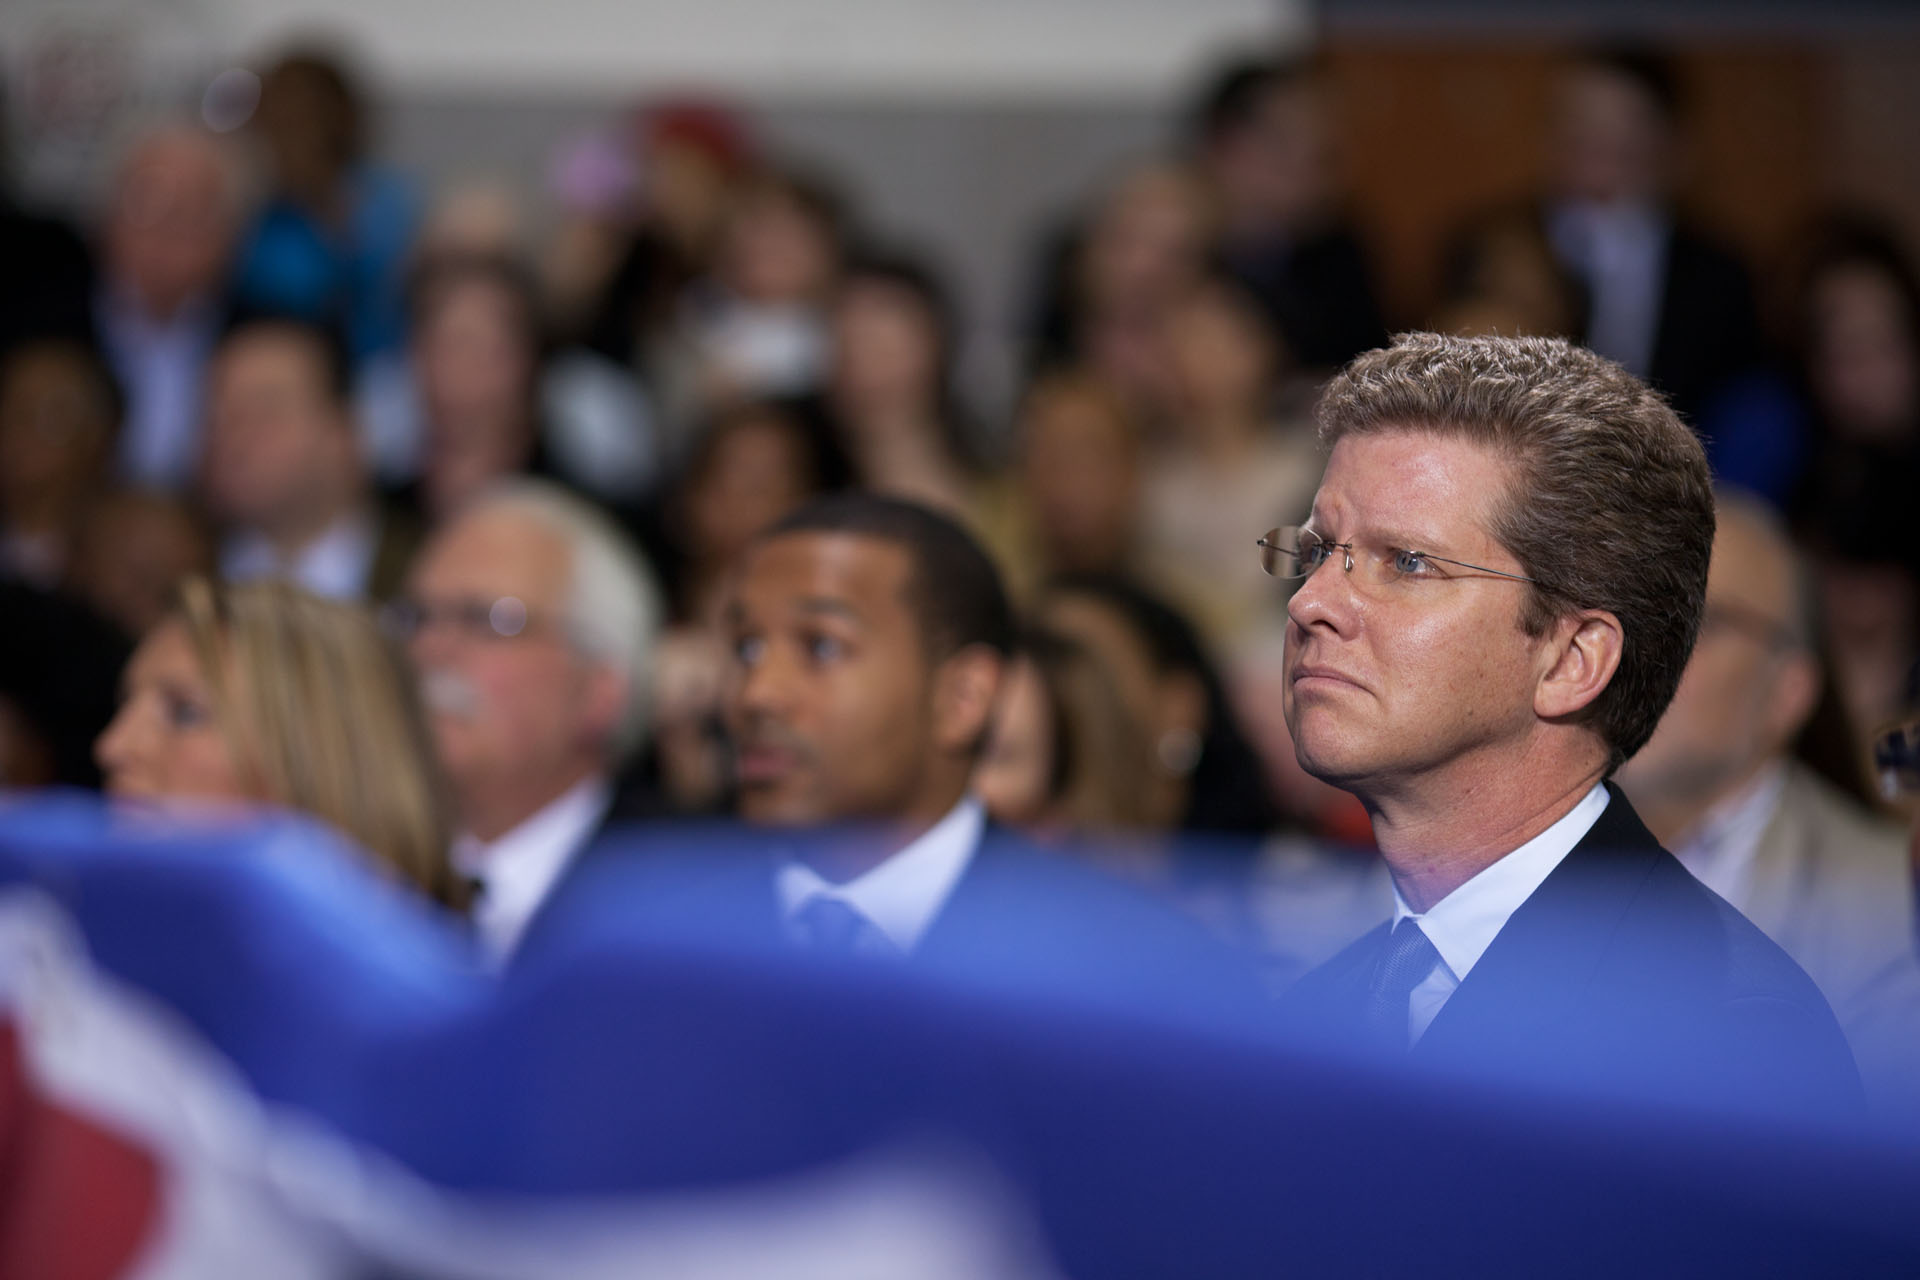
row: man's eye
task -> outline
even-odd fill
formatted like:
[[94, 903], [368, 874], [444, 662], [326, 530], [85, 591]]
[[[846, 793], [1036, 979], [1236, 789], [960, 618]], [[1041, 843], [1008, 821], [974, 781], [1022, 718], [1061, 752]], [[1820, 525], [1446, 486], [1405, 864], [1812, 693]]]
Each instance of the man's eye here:
[[832, 636], [820, 635], [807, 638], [806, 650], [810, 659], [817, 662], [838, 660], [845, 654], [846, 648], [842, 641]]
[[734, 643], [734, 655], [737, 661], [746, 666], [756, 665], [765, 654], [765, 641], [756, 635], [737, 638]]
[[1396, 573], [1405, 576], [1419, 576], [1430, 572], [1431, 565], [1427, 558], [1419, 553], [1394, 548], [1391, 553], [1390, 564]]
[[1297, 551], [1297, 557], [1303, 567], [1311, 569], [1320, 566], [1327, 559], [1329, 552], [1326, 544], [1318, 541], [1309, 541], [1303, 539]]

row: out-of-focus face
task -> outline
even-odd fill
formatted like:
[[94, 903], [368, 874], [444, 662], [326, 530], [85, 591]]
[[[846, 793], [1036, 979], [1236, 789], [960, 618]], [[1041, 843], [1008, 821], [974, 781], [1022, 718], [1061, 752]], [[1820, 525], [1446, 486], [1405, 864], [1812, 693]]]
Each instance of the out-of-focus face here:
[[1521, 749], [1535, 724], [1534, 695], [1540, 674], [1539, 642], [1526, 637], [1521, 624], [1526, 584], [1444, 566], [1379, 587], [1367, 584], [1360, 561], [1364, 548], [1413, 550], [1515, 574], [1523, 568], [1487, 530], [1511, 476], [1508, 462], [1476, 443], [1413, 431], [1343, 437], [1334, 448], [1307, 525], [1327, 539], [1355, 543], [1355, 570], [1347, 573], [1339, 551], [1304, 580], [1289, 603], [1282, 703], [1301, 766], [1314, 776], [1354, 790], [1418, 778], [1475, 752], [1493, 759]]
[[180, 581], [190, 574], [210, 571], [213, 553], [205, 533], [182, 504], [156, 495], [120, 494], [92, 506], [77, 535], [68, 575], [69, 583], [90, 605], [133, 637], [142, 637], [169, 613]]
[[973, 776], [973, 790], [993, 820], [1016, 826], [1027, 826], [1047, 819], [1051, 805], [1050, 791], [1056, 750], [1055, 732], [1043, 679], [1032, 660], [1021, 658], [1009, 670], [987, 744]]
[[108, 460], [113, 428], [109, 408], [93, 384], [87, 366], [74, 351], [52, 344], [25, 348], [8, 361], [0, 387], [0, 500], [9, 505], [46, 493], [77, 495], [97, 483]]
[[1920, 370], [1915, 364], [1916, 336], [1910, 329], [1900, 294], [1892, 281], [1869, 265], [1842, 266], [1825, 274], [1816, 284], [1811, 299], [1814, 340], [1813, 373], [1816, 392], [1831, 423], [1864, 440], [1896, 438], [1920, 420]]
[[319, 500], [334, 501], [356, 460], [354, 433], [340, 405], [330, 396], [321, 356], [295, 331], [264, 327], [236, 335], [218, 352], [209, 371], [202, 481], [208, 507], [217, 517], [246, 526], [268, 525]]
[[[483, 278], [468, 278], [448, 282], [415, 329], [414, 359], [431, 430], [443, 434], [469, 429], [469, 424], [522, 414], [530, 403], [535, 353], [528, 349], [519, 302], [503, 286]], [[450, 445], [472, 443], [464, 440], [449, 440]]]
[[1577, 329], [1576, 309], [1570, 290], [1544, 236], [1531, 224], [1500, 223], [1483, 230], [1472, 247], [1474, 267], [1464, 295], [1445, 308], [1435, 323], [1436, 329], [1464, 336], [1565, 335]]
[[712, 564], [730, 564], [754, 536], [796, 507], [812, 491], [811, 466], [795, 424], [771, 414], [734, 423], [720, 437], [698, 478], [685, 495], [688, 526], [698, 554]]
[[536, 361], [518, 299], [501, 283], [483, 278], [465, 278], [445, 283], [416, 326], [413, 353], [426, 421], [426, 446], [422, 477], [425, 502], [434, 518], [447, 518], [492, 484], [526, 466], [536, 441], [533, 414]]
[[1195, 290], [1170, 312], [1167, 323], [1167, 346], [1180, 405], [1188, 415], [1242, 414], [1262, 411], [1273, 363], [1273, 343], [1262, 318], [1241, 299], [1217, 285]]
[[1154, 169], [1138, 174], [1122, 185], [1101, 212], [1089, 237], [1082, 266], [1084, 292], [1095, 311], [1131, 313], [1159, 308], [1195, 277], [1205, 253], [1210, 227], [1203, 194], [1191, 176], [1172, 170]]
[[934, 322], [920, 298], [903, 286], [884, 280], [855, 278], [841, 292], [834, 317], [834, 356], [833, 385], [837, 396], [858, 406], [874, 405], [924, 411], [933, 407], [939, 393], [938, 338]]
[[1699, 637], [1675, 696], [1651, 739], [1618, 773], [1619, 782], [1636, 798], [1711, 799], [1717, 790], [1737, 781], [1759, 762], [1780, 755], [1811, 711], [1819, 677], [1810, 654], [1794, 637], [1792, 576], [1788, 550], [1747, 516], [1723, 511], [1718, 524]]
[[724, 216], [732, 179], [725, 166], [704, 147], [670, 140], [653, 147], [643, 161], [647, 177], [642, 190], [648, 209], [678, 246], [692, 253], [707, 251]]
[[735, 665], [725, 698], [725, 717], [736, 747], [741, 814], [750, 821], [781, 825], [808, 825], [839, 821], [885, 821], [920, 816], [936, 751], [935, 675], [906, 592], [913, 563], [906, 549], [884, 540], [849, 534], [803, 532], [776, 537], [750, 550], [725, 611]]
[[1040, 604], [1040, 621], [1048, 630], [1071, 639], [1086, 650], [1105, 672], [1130, 719], [1155, 738], [1167, 727], [1161, 712], [1160, 677], [1149, 644], [1120, 609], [1095, 595], [1068, 590], [1051, 592]]
[[108, 217], [104, 237], [105, 255], [115, 282], [128, 288], [151, 316], [168, 319], [182, 303], [217, 292], [227, 271], [236, 228], [235, 196], [217, 146], [211, 139], [182, 130], [156, 135], [138, 146], [123, 165]]
[[212, 694], [183, 622], [173, 617], [155, 628], [136, 650], [123, 677], [123, 699], [119, 712], [94, 746], [108, 793], [114, 797], [177, 802], [242, 803], [260, 799], [249, 785], [217, 718]]
[[595, 695], [593, 668], [572, 644], [564, 614], [572, 571], [569, 549], [561, 537], [532, 518], [518, 512], [479, 510], [453, 521], [428, 544], [410, 575], [406, 596], [424, 615], [409, 649], [419, 671], [442, 764], [458, 795], [482, 794], [501, 781], [548, 776], [601, 748], [613, 727], [608, 708]]
[[341, 135], [348, 122], [343, 117], [346, 106], [323, 77], [298, 64], [281, 64], [263, 76], [260, 99], [251, 123], [262, 141], [280, 186], [301, 199], [315, 203], [332, 194], [342, 177], [342, 164], [346, 157]]
[[1029, 404], [1021, 432], [1025, 439], [1021, 467], [1022, 486], [1038, 531], [1056, 570], [1109, 568], [1123, 558], [1129, 549], [1138, 509], [1141, 480], [1136, 443], [1113, 407], [1099, 397], [1071, 392], [1039, 395]]
[[803, 303], [815, 300], [827, 289], [834, 269], [834, 249], [828, 232], [797, 199], [776, 189], [761, 189], [744, 195], [726, 225], [720, 252], [720, 270], [729, 288], [746, 301], [758, 303]]
[[1333, 187], [1333, 156], [1325, 102], [1319, 88], [1307, 81], [1267, 91], [1245, 124], [1220, 138], [1208, 150], [1208, 165], [1225, 207], [1223, 213], [1230, 225], [1250, 231], [1285, 227], [1325, 206]]
[[1582, 66], [1569, 70], [1559, 87], [1553, 136], [1555, 151], [1553, 162], [1562, 198], [1600, 203], [1653, 202], [1664, 194], [1671, 146], [1668, 123], [1645, 89], [1628, 77], [1602, 68]]

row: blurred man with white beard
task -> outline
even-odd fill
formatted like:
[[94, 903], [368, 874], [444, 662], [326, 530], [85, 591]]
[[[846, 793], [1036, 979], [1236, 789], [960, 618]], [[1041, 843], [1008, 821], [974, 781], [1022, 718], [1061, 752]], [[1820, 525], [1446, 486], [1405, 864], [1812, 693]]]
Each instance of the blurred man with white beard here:
[[545, 482], [521, 480], [486, 493], [435, 534], [414, 566], [405, 595], [390, 611], [418, 667], [458, 820], [454, 865], [474, 881], [473, 920], [483, 942], [502, 961], [512, 954], [533, 918], [608, 819], [614, 804], [614, 775], [642, 738], [660, 606], [649, 566], [606, 519], [583, 501]]

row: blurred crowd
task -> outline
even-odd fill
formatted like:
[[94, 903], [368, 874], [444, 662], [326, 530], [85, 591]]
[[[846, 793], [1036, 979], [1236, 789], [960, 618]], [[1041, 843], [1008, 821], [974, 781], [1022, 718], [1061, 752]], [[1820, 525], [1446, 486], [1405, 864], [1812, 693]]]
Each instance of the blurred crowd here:
[[[1255, 539], [1305, 517], [1323, 465], [1308, 413], [1321, 380], [1398, 329], [1580, 339], [1661, 389], [1706, 442], [1737, 543], [1681, 699], [1628, 786], [1661, 837], [1678, 850], [1759, 761], [1794, 759], [1875, 835], [1868, 734], [1908, 713], [1920, 640], [1920, 551], [1906, 505], [1920, 488], [1920, 282], [1895, 230], [1852, 210], [1810, 225], [1791, 273], [1768, 281], [1674, 205], [1675, 163], [1688, 105], [1671, 67], [1641, 50], [1572, 53], [1559, 74], [1547, 185], [1454, 231], [1438, 311], [1390, 316], [1334, 175], [1332, 104], [1315, 63], [1254, 55], [1218, 71], [1160, 153], [1116, 175], [1033, 246], [1019, 396], [987, 404], [958, 376], [964, 325], [938, 259], [873, 237], [833, 182], [768, 149], [749, 115], [714, 100], [661, 101], [555, 156], [550, 211], [529, 192], [461, 185], [437, 194], [379, 162], [374, 107], [336, 56], [300, 49], [261, 67], [259, 100], [243, 128], [216, 135], [195, 118], [155, 119], [126, 146], [96, 215], [6, 206], [0, 240], [0, 586], [7, 599], [0, 681], [0, 779], [11, 788], [64, 783], [136, 795], [251, 795], [321, 815], [439, 900], [465, 905], [495, 843], [625, 816], [724, 815], [735, 805], [738, 759], [727, 713], [739, 658], [721, 618], [742, 550], [809, 499], [852, 489], [903, 498], [952, 515], [991, 552], [1019, 613], [1018, 655], [973, 784], [994, 818], [1055, 842], [1091, 842], [1127, 871], [1165, 880], [1173, 834], [1227, 847], [1254, 878], [1233, 924], [1286, 941], [1282, 970], [1312, 963], [1378, 917], [1387, 892], [1358, 803], [1299, 771], [1278, 707], [1286, 586], [1263, 574]], [[558, 867], [485, 888], [475, 922], [508, 947]]]

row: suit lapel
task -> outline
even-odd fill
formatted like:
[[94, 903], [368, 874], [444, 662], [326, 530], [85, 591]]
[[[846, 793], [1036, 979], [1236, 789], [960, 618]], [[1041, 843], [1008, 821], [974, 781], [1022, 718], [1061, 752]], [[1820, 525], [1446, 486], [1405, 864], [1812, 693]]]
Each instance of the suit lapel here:
[[993, 935], [996, 897], [994, 890], [1009, 862], [1018, 860], [1006, 831], [989, 821], [983, 828], [977, 844], [963, 870], [913, 950], [917, 956], [940, 956], [950, 944], [977, 945], [980, 937]]
[[1349, 1047], [1368, 1043], [1371, 1032], [1367, 1022], [1368, 995], [1372, 977], [1391, 935], [1391, 921], [1380, 925], [1307, 974], [1284, 993], [1279, 1007], [1302, 1034]]
[[1482, 1054], [1502, 1042], [1529, 1043], [1579, 1014], [1582, 993], [1591, 986], [1637, 892], [1664, 852], [1619, 790], [1609, 782], [1610, 801], [1600, 818], [1531, 896], [1521, 904], [1415, 1046], [1416, 1055]]

